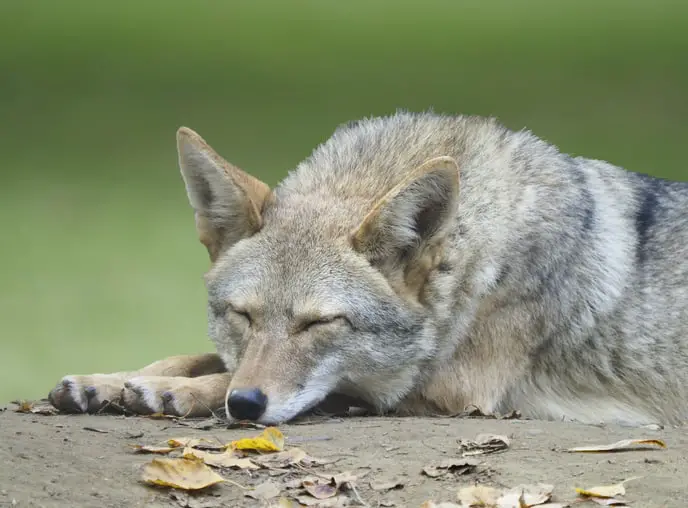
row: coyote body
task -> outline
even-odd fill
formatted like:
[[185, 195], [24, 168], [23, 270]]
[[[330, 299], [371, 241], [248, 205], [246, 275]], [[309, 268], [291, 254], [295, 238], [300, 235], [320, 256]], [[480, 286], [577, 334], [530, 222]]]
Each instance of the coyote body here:
[[450, 414], [472, 403], [488, 413], [518, 409], [525, 417], [639, 425], [654, 422], [677, 423], [688, 416], [688, 185], [636, 174], [602, 161], [565, 155], [527, 131], [513, 132], [490, 118], [402, 113], [341, 126], [273, 190], [219, 157], [196, 133], [182, 127], [178, 134], [180, 165], [201, 240], [209, 250], [212, 266], [205, 276], [209, 301], [209, 332], [218, 356], [169, 358], [134, 373], [67, 376], [50, 394], [57, 408], [89, 411], [116, 397], [137, 412], [167, 411], [178, 414], [202, 414], [226, 405], [228, 417], [274, 423], [290, 420], [334, 393], [356, 397], [378, 411], [405, 414]]

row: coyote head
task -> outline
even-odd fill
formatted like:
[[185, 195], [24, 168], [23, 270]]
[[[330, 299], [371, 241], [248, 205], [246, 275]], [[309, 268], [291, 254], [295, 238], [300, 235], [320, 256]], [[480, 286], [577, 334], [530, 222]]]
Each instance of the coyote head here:
[[[440, 333], [433, 318], [430, 285], [441, 273], [444, 240], [455, 215], [459, 178], [457, 163], [451, 157], [435, 157], [399, 171], [396, 179], [370, 168], [365, 178], [335, 177], [315, 160], [303, 162], [289, 184], [271, 188], [220, 157], [196, 132], [182, 127], [177, 134], [180, 165], [200, 239], [209, 252], [212, 265], [205, 277], [208, 294], [209, 335], [233, 376], [227, 395], [227, 414], [232, 418], [277, 423], [291, 419], [336, 393], [357, 397], [380, 410], [391, 409], [416, 386], [424, 374], [424, 365], [436, 352]], [[360, 164], [355, 160], [339, 160], [340, 165]]]

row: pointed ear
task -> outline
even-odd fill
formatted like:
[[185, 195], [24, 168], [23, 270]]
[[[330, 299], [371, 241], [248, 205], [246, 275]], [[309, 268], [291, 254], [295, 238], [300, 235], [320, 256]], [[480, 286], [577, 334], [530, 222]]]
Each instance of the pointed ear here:
[[429, 160], [417, 168], [405, 179], [380, 199], [352, 234], [351, 241], [354, 249], [362, 253], [374, 264], [385, 262], [398, 263], [415, 259], [428, 246], [443, 234], [454, 215], [459, 191], [459, 170], [457, 162], [452, 157], [438, 157]]
[[177, 143], [180, 168], [185, 184], [189, 201], [195, 212], [197, 228], [201, 242], [207, 247], [212, 262], [216, 259], [220, 252], [240, 240], [256, 233], [262, 226], [261, 210], [271, 191], [267, 185], [221, 158], [194, 130], [182, 127], [177, 132]]

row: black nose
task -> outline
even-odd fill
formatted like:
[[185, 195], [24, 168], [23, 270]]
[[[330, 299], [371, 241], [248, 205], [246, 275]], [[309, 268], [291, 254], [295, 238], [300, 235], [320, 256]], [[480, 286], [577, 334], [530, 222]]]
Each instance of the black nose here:
[[232, 417], [239, 420], [250, 420], [255, 421], [263, 414], [266, 408], [268, 399], [266, 395], [259, 389], [255, 388], [247, 389], [235, 389], [231, 391], [228, 397], [227, 402], [228, 409]]

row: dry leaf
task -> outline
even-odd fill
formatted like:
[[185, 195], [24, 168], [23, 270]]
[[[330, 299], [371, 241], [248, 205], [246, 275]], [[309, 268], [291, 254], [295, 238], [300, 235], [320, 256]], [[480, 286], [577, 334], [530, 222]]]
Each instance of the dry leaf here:
[[324, 508], [346, 506], [349, 504], [349, 498], [342, 495], [325, 499], [319, 499], [304, 495], [300, 495], [295, 497], [300, 505], [309, 506], [315, 506], [319, 508]]
[[613, 498], [617, 496], [625, 495], [625, 484], [633, 480], [639, 479], [641, 477], [631, 477], [617, 484], [604, 486], [598, 486], [586, 489], [576, 488], [576, 492], [581, 496], [591, 498]]
[[180, 491], [173, 491], [170, 492], [170, 498], [176, 500], [180, 507], [185, 508], [219, 508], [224, 506], [220, 498], [215, 497], [209, 497], [205, 495], [199, 496], [192, 492]]
[[260, 466], [253, 463], [251, 459], [238, 456], [231, 451], [227, 451], [220, 453], [212, 453], [188, 447], [182, 453], [183, 458], [199, 460], [210, 466], [223, 468], [244, 469], [260, 469]]
[[324, 499], [332, 497], [336, 495], [338, 491], [337, 487], [329, 483], [314, 482], [306, 480], [302, 482], [302, 486], [308, 494], [317, 499]]
[[458, 492], [457, 496], [461, 505], [467, 507], [497, 506], [497, 502], [502, 492], [498, 489], [481, 485], [472, 486], [461, 488]]
[[267, 427], [260, 435], [253, 438], [246, 438], [230, 442], [232, 449], [239, 450], [246, 450], [268, 452], [278, 452], [284, 450], [284, 437], [280, 430], [274, 427]]
[[245, 496], [250, 497], [254, 499], [261, 500], [268, 500], [276, 497], [280, 495], [280, 489], [273, 481], [267, 481], [257, 486], [253, 489], [245, 493]]
[[290, 450], [260, 456], [251, 458], [255, 463], [267, 468], [283, 468], [300, 463], [308, 456], [301, 448], [291, 448]]
[[450, 472], [459, 475], [467, 474], [473, 472], [479, 463], [475, 460], [471, 459], [447, 459], [435, 465], [430, 465], [423, 468], [422, 472], [426, 475], [432, 478], [440, 477]]
[[58, 411], [55, 407], [48, 403], [43, 403], [37, 404], [32, 401], [21, 400], [13, 402], [19, 406], [15, 410], [15, 412], [22, 413], [26, 413], [50, 416], [58, 414]]
[[175, 450], [175, 448], [171, 447], [154, 446], [142, 445], [131, 445], [134, 449], [135, 453], [139, 453], [162, 454], [167, 454]]
[[337, 488], [345, 487], [345, 488], [354, 483], [357, 477], [350, 472], [346, 471], [339, 474], [335, 475], [330, 478], [330, 483], [334, 485]]
[[159, 413], [154, 413], [144, 416], [150, 419], [158, 420], [171, 419], [175, 419], [184, 418], [176, 416], [172, 415], [168, 415], [163, 413], [157, 412]]
[[554, 486], [547, 484], [539, 484], [535, 485], [519, 485], [503, 492], [497, 501], [497, 505], [501, 508], [528, 508], [540, 505], [551, 506], [548, 504], [544, 505], [551, 499]]
[[377, 491], [382, 491], [395, 490], [402, 489], [405, 485], [402, 479], [394, 479], [393, 480], [380, 482], [370, 482], [370, 486], [372, 490]]
[[468, 456], [492, 453], [507, 449], [510, 445], [510, 441], [507, 436], [487, 434], [479, 434], [474, 441], [468, 440], [461, 440], [459, 443], [459, 447], [462, 453], [462, 456]]
[[588, 500], [600, 505], [607, 506], [627, 506], [626, 501], [616, 498], [601, 498], [589, 497]]
[[181, 438], [168, 439], [167, 443], [170, 447], [177, 448], [187, 447], [211, 450], [223, 450], [227, 448], [227, 445], [214, 442], [204, 438], [199, 438], [183, 437]]
[[183, 458], [156, 458], [143, 467], [143, 481], [150, 484], [175, 488], [185, 490], [197, 490], [205, 488], [224, 481], [224, 478], [219, 475], [212, 470], [201, 461]]
[[648, 446], [653, 447], [666, 448], [664, 441], [657, 439], [628, 439], [605, 445], [598, 445], [570, 448], [565, 451], [572, 452], [585, 452], [589, 453], [604, 452], [609, 452], [646, 449]]

